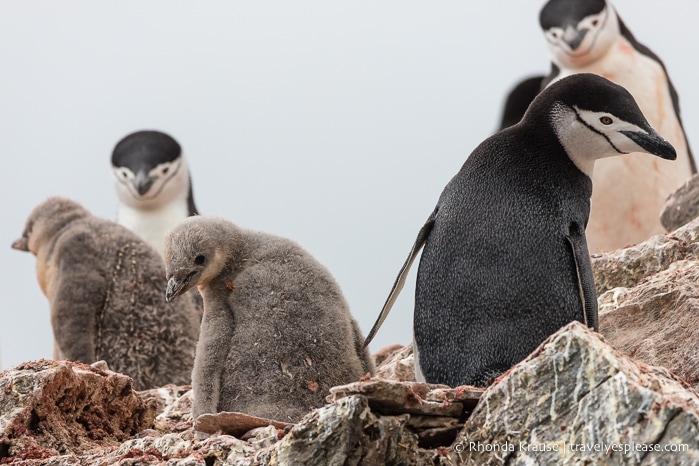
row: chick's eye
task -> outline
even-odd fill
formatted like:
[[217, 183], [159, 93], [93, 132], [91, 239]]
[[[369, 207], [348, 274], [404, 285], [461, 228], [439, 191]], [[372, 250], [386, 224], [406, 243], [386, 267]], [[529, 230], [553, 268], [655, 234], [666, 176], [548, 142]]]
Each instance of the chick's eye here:
[[196, 265], [200, 265], [204, 264], [205, 260], [206, 260], [205, 256], [201, 255], [198, 255], [195, 259], [194, 261]]
[[164, 167], [161, 172], [164, 176], [165, 175], [169, 172], [169, 167]]
[[603, 116], [602, 118], [601, 116], [599, 120], [602, 124], [607, 125], [611, 125], [613, 122], [612, 118], [611, 118], [608, 116]]
[[593, 27], [596, 27], [599, 23], [600, 22], [596, 19], [591, 22], [591, 23]]

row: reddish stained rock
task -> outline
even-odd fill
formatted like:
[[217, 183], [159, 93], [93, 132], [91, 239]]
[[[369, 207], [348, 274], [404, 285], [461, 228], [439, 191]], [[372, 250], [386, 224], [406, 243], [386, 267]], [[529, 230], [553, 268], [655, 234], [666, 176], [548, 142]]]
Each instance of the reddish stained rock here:
[[13, 369], [0, 373], [0, 460], [15, 459], [28, 459], [60, 455], [85, 453], [96, 449], [114, 447], [133, 436], [138, 432], [152, 426], [156, 411], [155, 403], [147, 403], [134, 392], [132, 382], [129, 377], [109, 371], [103, 371], [84, 364], [65, 361], [39, 360], [26, 363]]
[[254, 429], [271, 425], [281, 430], [290, 429], [294, 425], [289, 423], [261, 418], [243, 413], [235, 412], [221, 412], [214, 414], [204, 414], [198, 417], [195, 422], [194, 428], [198, 431], [210, 434], [220, 432], [240, 438], [245, 433]]

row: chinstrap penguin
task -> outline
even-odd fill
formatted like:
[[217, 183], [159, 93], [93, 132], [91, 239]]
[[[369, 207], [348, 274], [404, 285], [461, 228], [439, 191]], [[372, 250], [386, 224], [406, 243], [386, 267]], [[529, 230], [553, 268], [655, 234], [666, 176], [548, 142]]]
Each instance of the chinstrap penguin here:
[[13, 249], [32, 252], [36, 257], [36, 272], [39, 285], [49, 301], [52, 326], [55, 340], [55, 359], [68, 359], [89, 364], [101, 360], [106, 361], [110, 369], [131, 376], [137, 390], [149, 389], [172, 383], [180, 385], [190, 384], [196, 344], [199, 332], [199, 315], [193, 296], [187, 296], [178, 303], [165, 303], [161, 290], [166, 284], [163, 259], [156, 252], [134, 233], [116, 223], [95, 217], [74, 201], [53, 196], [35, 208], [29, 216], [21, 238], [13, 243]]
[[482, 386], [531, 353], [545, 338], [575, 319], [597, 330], [597, 302], [585, 234], [592, 185], [591, 178], [596, 160], [631, 152], [644, 152], [674, 161], [675, 149], [652, 129], [628, 91], [595, 74], [577, 74], [555, 83], [536, 97], [521, 122], [488, 138], [474, 150], [455, 177], [448, 184], [419, 235], [369, 336], [366, 345], [383, 322], [405, 281], [405, 277], [420, 248], [424, 247], [418, 270], [414, 319], [415, 374], [418, 380], [455, 386], [465, 384]]
[[627, 89], [634, 97], [651, 126], [674, 146], [678, 154], [676, 164], [665, 164], [653, 158], [640, 159], [631, 154], [600, 161], [596, 166], [593, 182], [595, 187], [591, 204], [591, 213], [586, 233], [591, 252], [616, 249], [643, 241], [653, 235], [665, 232], [658, 218], [667, 198], [697, 171], [681, 122], [678, 95], [661, 60], [646, 46], [638, 42], [617, 14], [610, 2], [603, 0], [549, 0], [540, 12], [539, 20], [552, 59], [551, 74], [542, 80], [541, 87], [576, 73], [593, 73], [605, 77]]
[[111, 161], [116, 191], [118, 199], [117, 222], [138, 234], [162, 256], [164, 233], [186, 217], [198, 214], [193, 197], [191, 179], [186, 161], [179, 144], [170, 135], [157, 131], [138, 131], [127, 136], [117, 143], [113, 151]]
[[243, 229], [223, 219], [206, 216], [194, 216], [183, 221], [167, 234], [165, 255], [168, 283], [165, 296], [169, 302], [196, 285], [204, 300], [204, 313], [192, 377], [193, 395], [193, 416], [224, 411], [235, 411], [270, 419], [297, 421], [311, 409], [322, 406], [330, 387], [355, 381], [374, 369], [368, 350], [361, 345], [362, 337], [339, 287], [328, 271], [296, 243], [284, 238]]

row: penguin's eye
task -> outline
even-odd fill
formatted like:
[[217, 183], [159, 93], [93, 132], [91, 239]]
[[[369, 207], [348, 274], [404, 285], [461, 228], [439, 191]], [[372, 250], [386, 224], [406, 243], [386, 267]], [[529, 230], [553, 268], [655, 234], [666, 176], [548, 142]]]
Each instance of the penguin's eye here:
[[169, 167], [164, 167], [161, 171], [162, 174], [165, 175], [169, 172]]
[[122, 178], [127, 179], [128, 177], [128, 173], [125, 171], [121, 171], [121, 174]]
[[602, 118], [601, 116], [599, 120], [602, 124], [607, 125], [611, 125], [613, 122], [612, 118], [611, 118], [608, 116], [603, 116]]
[[591, 24], [594, 28], [595, 27], [599, 24], [599, 20], [595, 19], [596, 20], [592, 20]]
[[197, 265], [203, 265], [206, 259], [204, 255], [199, 255], [195, 258], [194, 263]]

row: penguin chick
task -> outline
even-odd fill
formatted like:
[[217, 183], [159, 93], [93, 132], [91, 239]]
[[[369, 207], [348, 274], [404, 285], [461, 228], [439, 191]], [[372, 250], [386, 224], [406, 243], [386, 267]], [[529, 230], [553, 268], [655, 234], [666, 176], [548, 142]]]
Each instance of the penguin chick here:
[[595, 187], [591, 203], [591, 213], [586, 232], [591, 253], [612, 250], [644, 241], [650, 237], [664, 232], [659, 216], [667, 198], [697, 171], [681, 121], [678, 95], [660, 58], [647, 47], [637, 41], [608, 0], [549, 0], [541, 10], [539, 20], [552, 59], [551, 72], [542, 82], [542, 88], [567, 76], [578, 73], [593, 73], [604, 77], [627, 89], [633, 96], [650, 125], [677, 150], [677, 163], [666, 164], [649, 157], [640, 158], [630, 154], [598, 161], [592, 183]]
[[193, 297], [189, 296], [177, 303], [167, 304], [161, 295], [165, 285], [163, 260], [147, 244], [132, 232], [113, 222], [95, 217], [76, 202], [53, 196], [35, 208], [29, 216], [21, 238], [11, 246], [15, 249], [32, 252], [37, 258], [36, 271], [39, 284], [49, 301], [55, 342], [55, 358], [79, 361], [88, 364], [104, 360], [110, 369], [131, 376], [137, 390], [149, 389], [172, 383], [182, 385], [190, 383], [199, 326], [199, 316]]
[[531, 353], [543, 340], [574, 319], [597, 330], [597, 302], [585, 234], [595, 160], [632, 152], [643, 152], [674, 161], [675, 149], [650, 127], [631, 95], [625, 89], [595, 74], [577, 74], [553, 84], [534, 99], [521, 122], [488, 138], [474, 150], [460, 170], [447, 185], [418, 237], [368, 338], [367, 345], [387, 315], [405, 281], [406, 275], [419, 250], [424, 246], [417, 275], [414, 320], [415, 375], [418, 380], [455, 386], [466, 384], [483, 386]]
[[184, 218], [198, 213], [194, 203], [191, 180], [187, 164], [179, 144], [170, 136], [158, 131], [138, 131], [123, 138], [114, 148], [111, 159], [112, 169], [118, 201], [117, 222], [135, 232], [149, 244], [162, 256], [164, 247], [163, 241], [165, 232]]
[[338, 285], [327, 270], [297, 244], [285, 238], [242, 229], [223, 219], [204, 216], [187, 218], [166, 235], [166, 268], [168, 280], [166, 299], [172, 300], [196, 285], [203, 298], [204, 313], [192, 377], [193, 395], [193, 416], [224, 411], [236, 411], [271, 419], [297, 421], [311, 409], [324, 405], [330, 387], [358, 380], [368, 371], [373, 374], [374, 370], [368, 350], [356, 344], [358, 330]]

